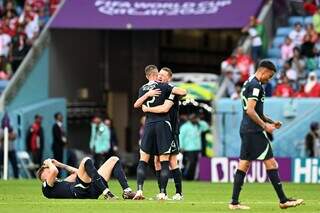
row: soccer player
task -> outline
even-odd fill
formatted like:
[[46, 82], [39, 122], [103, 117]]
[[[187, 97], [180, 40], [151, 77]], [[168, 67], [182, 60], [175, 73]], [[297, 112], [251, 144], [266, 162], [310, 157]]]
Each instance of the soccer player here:
[[[167, 199], [166, 193], [166, 189], [169, 176], [169, 159], [172, 147], [174, 144], [172, 137], [172, 130], [170, 122], [169, 123], [170, 118], [168, 113], [147, 113], [143, 136], [141, 141], [140, 150], [140, 160], [137, 169], [137, 192], [134, 198], [135, 200], [144, 199], [143, 192], [143, 184], [150, 155], [159, 155], [161, 167], [160, 176], [160, 194], [156, 197], [160, 200], [164, 200]], [[135, 102], [134, 107], [139, 108], [144, 104], [150, 107], [161, 105], [168, 99], [171, 93], [177, 95], [186, 95], [186, 90], [168, 85], [169, 84], [160, 83], [156, 82], [158, 75], [158, 70], [156, 66], [152, 65], [148, 65], [145, 69], [146, 78], [150, 81], [148, 83], [142, 86], [139, 90], [139, 99]], [[155, 95], [151, 93], [156, 93]]]
[[[142, 106], [143, 111], [147, 113], [147, 112], [158, 113], [167, 113], [169, 110], [170, 121], [172, 129], [174, 144], [171, 151], [169, 160], [170, 168], [170, 172], [173, 178], [175, 183], [176, 193], [172, 199], [175, 200], [183, 200], [182, 189], [182, 176], [181, 171], [178, 166], [177, 156], [179, 153], [179, 96], [171, 94], [164, 104], [154, 107], [148, 107], [145, 105]], [[172, 77], [172, 72], [170, 68], [165, 67], [160, 70], [158, 74], [158, 82], [167, 83], [171, 81]], [[160, 177], [161, 165], [158, 156], [155, 156], [155, 164], [156, 176], [158, 180], [158, 184], [160, 189]]]
[[[123, 190], [122, 198], [127, 199], [131, 199], [136, 195], [130, 188], [118, 157], [111, 157], [97, 170], [94, 166], [93, 162], [88, 156], [81, 161], [78, 169], [61, 163], [54, 159], [48, 159], [44, 161], [37, 173], [37, 177], [43, 182], [42, 189], [43, 195], [48, 198], [60, 198], [97, 199], [102, 193], [106, 199], [116, 199], [117, 197], [113, 195], [109, 189], [107, 182], [112, 174], [117, 178]], [[57, 176], [59, 172], [58, 168], [64, 169], [71, 173], [68, 177], [63, 180], [58, 180]]]
[[297, 206], [303, 203], [303, 199], [291, 199], [286, 196], [283, 190], [278, 171], [278, 165], [273, 155], [272, 148], [266, 133], [272, 133], [275, 129], [279, 129], [282, 124], [280, 121], [274, 121], [267, 117], [263, 113], [263, 107], [265, 95], [264, 89], [261, 85], [266, 83], [274, 76], [276, 69], [273, 63], [267, 60], [262, 60], [258, 66], [256, 73], [245, 82], [241, 91], [241, 96], [243, 108], [243, 117], [240, 128], [241, 144], [240, 158], [237, 170], [234, 177], [232, 200], [228, 207], [231, 209], [250, 209], [250, 207], [239, 204], [239, 195], [247, 172], [250, 166], [250, 162], [253, 160], [262, 160], [266, 167], [268, 177], [274, 188], [280, 201], [279, 207], [283, 209]]

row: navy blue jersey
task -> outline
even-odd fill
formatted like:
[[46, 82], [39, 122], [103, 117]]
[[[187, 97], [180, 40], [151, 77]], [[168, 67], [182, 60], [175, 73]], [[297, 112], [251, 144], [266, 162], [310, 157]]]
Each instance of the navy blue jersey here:
[[257, 101], [256, 102], [255, 110], [258, 115], [262, 120], [263, 118], [263, 106], [265, 95], [264, 89], [260, 81], [254, 76], [252, 76], [245, 82], [241, 91], [241, 95], [243, 110], [243, 118], [241, 124], [240, 131], [241, 133], [252, 132], [258, 132], [263, 131], [263, 128], [257, 124], [248, 116], [246, 112], [247, 108], [247, 103], [249, 99], [253, 99]]
[[[155, 82], [156, 81], [151, 81], [139, 88], [139, 98], [149, 91], [149, 90], [160, 89], [161, 93], [159, 96], [155, 97], [151, 97], [147, 99], [144, 103], [146, 106], [150, 107], [154, 107], [160, 105], [164, 103], [166, 99], [168, 99], [171, 93], [173, 87], [167, 84]], [[168, 121], [170, 120], [169, 115], [168, 113], [146, 113], [146, 123], [156, 122], [161, 121]]]
[[173, 105], [170, 109], [169, 113], [170, 119], [170, 121], [172, 128], [174, 134], [179, 134], [179, 124], [180, 126], [179, 117], [179, 107], [180, 109], [179, 102], [179, 96], [177, 95], [172, 94], [169, 96], [169, 100], [173, 101]]
[[42, 189], [43, 195], [48, 198], [74, 198], [76, 197], [71, 188], [73, 187], [74, 183], [63, 181], [57, 180], [52, 187], [50, 186], [45, 182], [43, 182]]

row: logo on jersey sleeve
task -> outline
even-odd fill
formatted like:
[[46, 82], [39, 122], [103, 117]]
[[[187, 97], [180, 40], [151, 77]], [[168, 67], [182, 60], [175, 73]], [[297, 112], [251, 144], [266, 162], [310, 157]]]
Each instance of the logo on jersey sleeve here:
[[260, 89], [256, 88], [254, 88], [253, 91], [252, 95], [258, 97], [259, 95]]

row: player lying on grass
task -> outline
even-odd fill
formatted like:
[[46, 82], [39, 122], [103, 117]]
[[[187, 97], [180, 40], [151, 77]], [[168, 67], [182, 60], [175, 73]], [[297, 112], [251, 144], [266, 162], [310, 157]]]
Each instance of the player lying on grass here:
[[[122, 198], [127, 199], [131, 199], [136, 195], [132, 191], [127, 182], [127, 180], [118, 157], [111, 157], [97, 170], [94, 166], [93, 162], [88, 156], [81, 161], [78, 169], [64, 164], [53, 159], [48, 159], [43, 162], [43, 164], [37, 172], [37, 177], [43, 182], [42, 189], [43, 195], [48, 198], [63, 198], [86, 199], [97, 199], [102, 194], [107, 199], [116, 199], [117, 197], [111, 193], [107, 183], [112, 174], [117, 178], [123, 190]], [[57, 179], [58, 172], [58, 168], [64, 169], [71, 173], [69, 176], [63, 180]]]

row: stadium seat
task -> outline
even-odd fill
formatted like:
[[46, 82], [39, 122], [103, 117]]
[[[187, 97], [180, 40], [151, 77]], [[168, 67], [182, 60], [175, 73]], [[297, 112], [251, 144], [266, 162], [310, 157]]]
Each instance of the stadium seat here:
[[313, 23], [313, 21], [312, 16], [308, 16], [304, 18], [304, 25], [307, 25]]
[[20, 174], [22, 170], [23, 171], [27, 177], [27, 178], [31, 178], [36, 177], [36, 173], [35, 170], [40, 166], [38, 165], [33, 163], [29, 154], [25, 151], [17, 151], [17, 155], [18, 165], [20, 169]]
[[268, 50], [268, 57], [273, 58], [280, 58], [281, 56], [281, 52], [279, 48], [272, 48]]
[[275, 48], [280, 48], [280, 46], [284, 43], [285, 39], [285, 37], [283, 36], [278, 36], [280, 37], [275, 37], [275, 38], [272, 43], [272, 47]]
[[304, 18], [301, 16], [291, 16], [288, 21], [290, 26], [294, 26], [294, 24], [298, 22], [302, 24], [304, 24]]
[[293, 28], [291, 27], [279, 27], [276, 32], [276, 37], [281, 36], [281, 37], [285, 36], [284, 37], [288, 36], [288, 35], [291, 31]]

